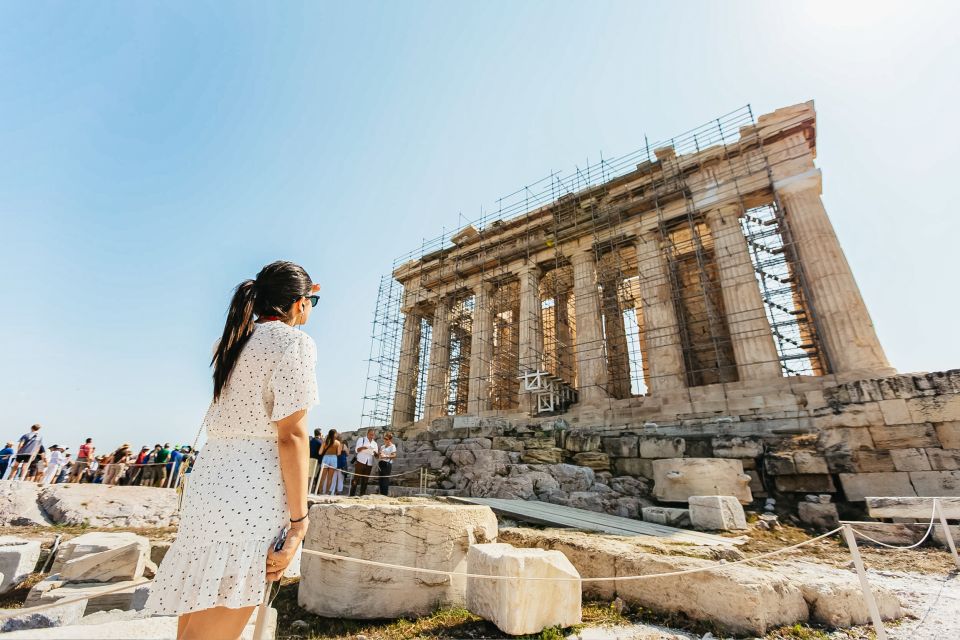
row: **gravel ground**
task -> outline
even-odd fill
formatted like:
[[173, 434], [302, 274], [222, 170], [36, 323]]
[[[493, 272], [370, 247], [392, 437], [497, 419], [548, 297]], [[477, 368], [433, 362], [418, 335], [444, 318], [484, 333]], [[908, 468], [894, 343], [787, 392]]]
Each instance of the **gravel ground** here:
[[868, 574], [870, 581], [893, 590], [901, 599], [902, 605], [912, 617], [886, 627], [890, 640], [952, 640], [960, 638], [960, 575], [955, 571], [945, 575], [870, 570]]

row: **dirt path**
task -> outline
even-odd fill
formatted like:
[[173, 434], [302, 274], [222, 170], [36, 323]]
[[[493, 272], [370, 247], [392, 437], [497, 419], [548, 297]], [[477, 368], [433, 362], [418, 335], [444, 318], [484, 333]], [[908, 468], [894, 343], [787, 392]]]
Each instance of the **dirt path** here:
[[888, 588], [897, 593], [904, 607], [912, 617], [894, 625], [889, 625], [885, 628], [891, 640], [952, 640], [960, 637], [960, 575], [955, 571], [948, 574], [922, 574], [894, 571], [878, 571], [870, 570], [868, 573], [871, 583]]

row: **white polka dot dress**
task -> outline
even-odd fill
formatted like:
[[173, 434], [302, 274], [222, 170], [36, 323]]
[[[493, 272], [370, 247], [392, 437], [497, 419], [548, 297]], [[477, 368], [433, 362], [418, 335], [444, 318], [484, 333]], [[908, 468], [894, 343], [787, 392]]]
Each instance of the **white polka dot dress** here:
[[267, 552], [290, 518], [279, 462], [276, 421], [317, 404], [316, 345], [308, 335], [279, 321], [258, 324], [239, 358], [218, 401], [211, 404], [204, 421], [208, 437], [186, 484], [178, 534], [157, 572], [146, 606], [153, 615], [178, 615], [220, 606], [238, 608], [260, 604], [265, 590]]

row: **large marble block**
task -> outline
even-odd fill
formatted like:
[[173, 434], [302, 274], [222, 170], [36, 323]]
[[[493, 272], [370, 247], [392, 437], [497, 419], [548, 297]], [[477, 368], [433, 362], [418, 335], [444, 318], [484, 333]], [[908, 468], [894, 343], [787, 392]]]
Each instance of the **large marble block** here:
[[310, 524], [304, 543], [298, 598], [300, 606], [317, 615], [355, 619], [391, 618], [425, 615], [435, 610], [438, 604], [464, 605], [466, 580], [459, 576], [434, 575], [384, 567], [368, 566], [344, 560], [334, 560], [309, 554], [311, 550], [398, 565], [455, 572], [466, 572], [468, 547], [472, 544], [496, 540], [498, 530], [496, 517], [487, 506], [454, 504], [422, 499], [367, 497], [314, 504], [310, 510]]
[[[569, 627], [581, 623], [581, 585], [579, 573], [561, 551], [548, 551], [540, 549], [518, 548], [502, 543], [472, 545], [467, 556], [468, 573], [476, 574], [517, 577], [517, 580], [495, 580], [480, 578], [468, 578], [466, 588], [466, 606], [469, 611], [493, 623], [503, 632], [512, 635], [538, 634], [547, 627]], [[556, 578], [559, 580], [524, 580], [524, 578]]]
[[4, 594], [15, 588], [34, 571], [41, 552], [41, 542], [33, 541], [22, 538], [5, 536], [0, 539], [0, 590], [0, 594]]
[[713, 530], [726, 531], [747, 529], [747, 525], [743, 508], [737, 499], [732, 496], [690, 496], [689, 501], [690, 521], [694, 528], [702, 530]]
[[133, 541], [125, 545], [99, 552], [74, 557], [64, 563], [60, 572], [61, 578], [71, 581], [84, 582], [106, 582], [132, 580], [143, 576], [147, 557], [146, 551], [140, 543]]
[[715, 495], [732, 495], [745, 505], [753, 501], [749, 485], [751, 477], [744, 473], [742, 461], [733, 459], [696, 458], [653, 460], [654, 486], [653, 495], [658, 500], [666, 502], [686, 502], [690, 496]]
[[129, 532], [90, 532], [65, 541], [60, 545], [51, 568], [51, 573], [56, 574], [63, 570], [65, 564], [69, 561], [88, 555], [115, 549], [136, 543], [146, 558], [150, 551], [150, 541], [145, 537]]

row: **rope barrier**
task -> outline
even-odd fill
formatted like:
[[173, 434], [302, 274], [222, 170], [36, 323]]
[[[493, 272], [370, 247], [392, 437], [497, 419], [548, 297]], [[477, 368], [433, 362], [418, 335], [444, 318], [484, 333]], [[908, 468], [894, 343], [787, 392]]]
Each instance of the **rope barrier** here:
[[902, 546], [892, 545], [879, 541], [860, 531], [855, 528], [850, 523], [850, 529], [858, 536], [876, 545], [887, 548], [897, 550], [909, 550], [920, 546], [932, 533], [935, 524], [937, 513], [937, 499], [934, 497], [931, 516], [928, 528], [922, 538], [917, 542], [908, 546]]
[[0, 612], [0, 620], [5, 620], [16, 617], [32, 614], [82, 601], [88, 600], [121, 591], [131, 589], [152, 581], [152, 579], [142, 578], [131, 583], [123, 584], [117, 587], [98, 592], [94, 595], [80, 596], [61, 599], [51, 603], [27, 608], [15, 609], [4, 612]]
[[660, 573], [617, 577], [577, 578], [500, 576], [484, 574], [478, 574], [413, 567], [351, 557], [303, 548], [302, 553], [316, 556], [336, 561], [340, 560], [369, 566], [441, 576], [502, 580], [548, 581], [557, 582], [575, 581], [585, 583], [643, 580], [692, 574], [713, 571], [721, 571], [736, 565], [757, 561], [783, 554], [819, 541], [836, 534], [843, 529], [839, 527], [829, 532], [794, 545], [740, 560], [728, 562], [721, 562], [710, 566]]

